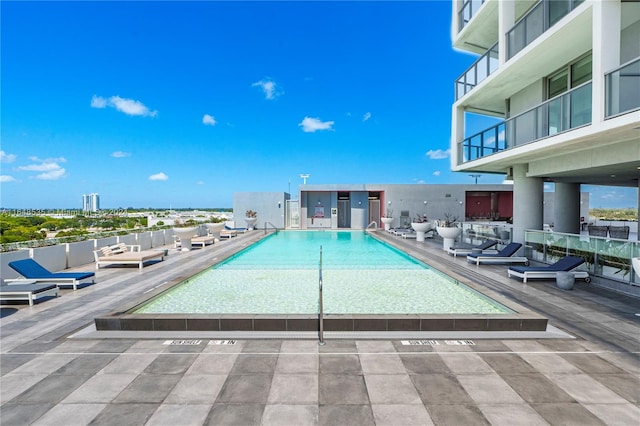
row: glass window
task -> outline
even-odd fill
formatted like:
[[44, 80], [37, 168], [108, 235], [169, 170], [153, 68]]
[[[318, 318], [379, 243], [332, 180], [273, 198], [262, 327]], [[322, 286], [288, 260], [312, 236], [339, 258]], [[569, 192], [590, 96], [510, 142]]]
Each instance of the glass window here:
[[568, 70], [563, 70], [548, 78], [548, 99], [552, 98], [568, 90]]
[[571, 88], [576, 87], [583, 83], [591, 80], [592, 76], [592, 59], [591, 54], [575, 63], [571, 67]]

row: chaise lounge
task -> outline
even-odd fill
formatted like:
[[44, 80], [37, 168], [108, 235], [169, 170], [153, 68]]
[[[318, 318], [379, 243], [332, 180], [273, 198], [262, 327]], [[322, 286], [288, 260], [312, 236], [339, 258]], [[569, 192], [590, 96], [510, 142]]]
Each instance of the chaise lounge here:
[[27, 282], [46, 283], [54, 283], [58, 286], [70, 286], [75, 290], [82, 284], [91, 284], [95, 283], [95, 272], [51, 272], [31, 258], [9, 262], [8, 265], [18, 273], [23, 278], [13, 279], [6, 279], [5, 282], [18, 284]]
[[476, 265], [485, 264], [522, 263], [528, 266], [529, 262], [527, 257], [512, 256], [523, 246], [519, 243], [512, 242], [501, 250], [494, 254], [469, 254], [467, 257], [468, 262], [476, 263]]
[[96, 269], [99, 269], [101, 265], [126, 265], [131, 264], [138, 265], [139, 269], [143, 268], [145, 262], [155, 259], [160, 258], [161, 262], [164, 258], [164, 254], [163, 251], [149, 250], [140, 251], [140, 245], [134, 245], [128, 246], [122, 243], [111, 246], [104, 247], [98, 250], [93, 251], [96, 264]]
[[45, 297], [49, 297], [51, 296], [58, 297], [59, 289], [55, 283], [45, 284], [39, 284], [25, 284], [3, 285], [0, 286], [0, 301], [18, 301], [27, 300], [30, 306], [33, 306], [35, 300]]
[[545, 266], [530, 266], [526, 267], [514, 266], [510, 266], [508, 270], [508, 276], [510, 277], [515, 276], [523, 279], [523, 282], [526, 283], [528, 279], [555, 279], [557, 276], [557, 272], [571, 272], [576, 279], [580, 278], [585, 280], [588, 284], [591, 280], [591, 279], [587, 271], [572, 271], [585, 262], [584, 258], [575, 256], [566, 256], [553, 264]]
[[480, 250], [479, 254], [495, 254], [499, 251], [490, 248], [495, 246], [499, 241], [489, 239], [481, 244], [473, 246], [454, 246], [447, 249], [447, 252], [455, 257], [459, 255], [468, 255], [474, 253], [475, 250]]

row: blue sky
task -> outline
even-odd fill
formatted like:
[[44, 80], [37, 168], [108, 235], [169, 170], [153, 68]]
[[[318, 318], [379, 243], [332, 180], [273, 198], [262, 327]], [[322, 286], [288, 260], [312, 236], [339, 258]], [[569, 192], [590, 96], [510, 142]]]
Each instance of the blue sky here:
[[[232, 207], [233, 191], [297, 191], [301, 173], [311, 174], [308, 184], [394, 183], [474, 183], [468, 173], [451, 173], [448, 154], [454, 81], [476, 58], [453, 50], [450, 39], [451, 5], [449, 1], [397, 2], [41, 2], [1, 2], [2, 52], [1, 207], [6, 208], [80, 208], [82, 194], [100, 193], [102, 208], [133, 207]], [[607, 201], [606, 206], [636, 206], [634, 191], [606, 188], [603, 197], [622, 191], [621, 202]], [[504, 176], [482, 175], [478, 183], [500, 183]]]

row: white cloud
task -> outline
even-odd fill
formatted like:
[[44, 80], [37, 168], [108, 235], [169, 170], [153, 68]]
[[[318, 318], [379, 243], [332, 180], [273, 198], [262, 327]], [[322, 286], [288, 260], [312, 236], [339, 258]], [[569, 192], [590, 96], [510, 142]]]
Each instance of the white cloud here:
[[0, 162], [5, 163], [12, 163], [17, 157], [17, 156], [13, 154], [8, 154], [4, 152], [6, 151], [0, 150]]
[[361, 121], [365, 122], [367, 121], [371, 118], [371, 114], [370, 112], [366, 112], [363, 116], [363, 120]]
[[438, 171], [434, 171], [433, 174], [435, 176], [439, 176], [441, 175], [441, 171], [437, 170]]
[[260, 87], [264, 94], [266, 99], [271, 100], [275, 99], [280, 96], [284, 93], [282, 89], [270, 78], [266, 78], [256, 82], [252, 83], [252, 87]]
[[157, 111], [152, 111], [140, 101], [119, 97], [121, 96], [111, 96], [109, 99], [94, 95], [91, 100], [91, 107], [100, 109], [105, 108], [108, 106], [113, 108], [128, 115], [139, 116], [147, 116], [154, 117], [157, 115]]
[[35, 163], [15, 168], [19, 171], [36, 172], [43, 172], [30, 178], [34, 179], [45, 180], [56, 180], [65, 176], [66, 170], [58, 163], [63, 163], [67, 160], [62, 157], [57, 158], [43, 159], [36, 157], [30, 157], [30, 160]]
[[131, 156], [131, 153], [127, 152], [120, 151], [116, 151], [112, 153], [111, 156], [115, 158], [122, 158]]
[[315, 132], [319, 130], [333, 130], [332, 127], [334, 125], [334, 121], [327, 121], [323, 122], [318, 118], [305, 117], [298, 125], [301, 126], [304, 132]]
[[165, 173], [161, 172], [160, 173], [154, 174], [148, 177], [150, 178], [147, 179], [154, 181], [165, 181], [169, 179], [169, 178]]
[[208, 114], [204, 114], [203, 118], [202, 119], [202, 123], [205, 125], [209, 125], [213, 126], [217, 123], [214, 117]]
[[0, 183], [13, 182], [17, 180], [13, 177], [8, 175], [0, 175]]
[[444, 159], [449, 157], [450, 153], [450, 149], [444, 150], [439, 149], [437, 150], [429, 150], [425, 155], [431, 159]]

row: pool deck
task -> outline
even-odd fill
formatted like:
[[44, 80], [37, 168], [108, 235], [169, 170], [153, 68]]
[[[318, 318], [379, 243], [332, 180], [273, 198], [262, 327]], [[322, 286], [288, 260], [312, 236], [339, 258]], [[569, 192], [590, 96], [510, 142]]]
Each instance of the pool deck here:
[[[427, 332], [414, 336], [398, 336], [391, 333], [326, 333], [324, 346], [318, 344], [317, 333], [304, 332], [291, 337], [251, 334], [196, 336], [181, 332], [99, 332], [91, 329], [95, 317], [100, 317], [226, 256], [261, 236], [258, 231], [184, 254], [172, 250], [164, 262], [138, 268], [107, 268], [97, 271], [98, 283], [78, 290], [61, 290], [61, 297], [29, 305], [3, 305], [0, 326], [0, 424], [5, 425], [260, 425], [431, 425], [571, 425], [637, 425], [640, 421], [640, 300], [577, 281], [574, 291], [559, 290], [551, 281], [522, 282], [507, 278], [505, 265], [476, 266], [444, 254], [438, 239], [421, 243], [378, 233], [404, 250], [452, 275], [460, 275], [550, 320], [548, 333], [454, 332]], [[93, 270], [91, 264], [77, 270]]]

